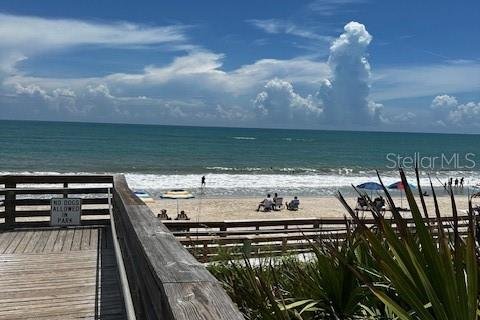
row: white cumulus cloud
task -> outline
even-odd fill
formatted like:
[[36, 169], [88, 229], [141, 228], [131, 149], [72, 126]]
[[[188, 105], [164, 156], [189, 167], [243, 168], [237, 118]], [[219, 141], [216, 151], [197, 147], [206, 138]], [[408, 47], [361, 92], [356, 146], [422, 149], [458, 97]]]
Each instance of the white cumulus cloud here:
[[444, 94], [445, 95], [439, 95], [434, 98], [431, 104], [432, 109], [450, 108], [458, 105], [458, 101], [455, 97]]
[[464, 103], [460, 103], [456, 97], [444, 94], [437, 96], [432, 100], [431, 107], [438, 124], [442, 126], [446, 126], [451, 125], [468, 130], [472, 128], [480, 128], [480, 102], [476, 102], [472, 101]]
[[330, 48], [330, 54], [328, 60], [328, 65], [331, 70], [331, 77], [324, 81], [318, 95], [322, 99], [325, 106], [326, 116], [329, 121], [336, 123], [366, 125], [379, 120], [381, 107], [369, 98], [370, 90], [371, 72], [369, 63], [367, 59], [367, 49], [373, 37], [369, 34], [364, 25], [356, 22], [350, 22], [344, 27], [344, 32], [333, 43]]
[[283, 124], [286, 122], [290, 122], [294, 119], [304, 121], [312, 117], [315, 118], [319, 116], [324, 112], [318, 101], [315, 101], [311, 94], [303, 98], [300, 94], [296, 93], [291, 83], [287, 81], [276, 78], [267, 82], [264, 88], [264, 90], [257, 95], [254, 101], [255, 106], [261, 115], [263, 116], [274, 125]]

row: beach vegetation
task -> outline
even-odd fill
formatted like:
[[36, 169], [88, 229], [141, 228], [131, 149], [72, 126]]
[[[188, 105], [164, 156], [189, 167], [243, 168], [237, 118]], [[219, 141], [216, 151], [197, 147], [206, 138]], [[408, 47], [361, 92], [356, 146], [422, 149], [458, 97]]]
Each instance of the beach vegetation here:
[[[459, 226], [458, 212], [453, 193], [448, 190], [451, 201], [451, 211], [441, 213], [432, 183], [430, 187], [434, 204], [433, 215], [425, 204], [417, 172], [418, 203], [402, 169], [400, 175], [414, 223], [409, 223], [401, 214], [379, 176], [379, 181], [383, 187], [383, 191], [393, 215], [388, 218], [376, 208], [371, 198], [366, 194], [359, 192], [369, 205], [375, 222], [373, 226], [365, 224], [363, 218], [348, 205], [342, 194], [338, 193], [337, 197], [351, 219], [344, 239], [332, 239], [324, 236], [311, 243], [311, 254], [255, 259], [245, 257], [241, 259], [228, 259], [210, 264], [209, 269], [223, 284], [232, 299], [236, 303], [247, 319], [403, 319], [447, 320], [456, 319], [476, 319], [479, 315], [479, 245], [476, 239], [476, 218], [469, 201], [468, 226]], [[452, 215], [451, 224], [441, 220], [442, 215]]]

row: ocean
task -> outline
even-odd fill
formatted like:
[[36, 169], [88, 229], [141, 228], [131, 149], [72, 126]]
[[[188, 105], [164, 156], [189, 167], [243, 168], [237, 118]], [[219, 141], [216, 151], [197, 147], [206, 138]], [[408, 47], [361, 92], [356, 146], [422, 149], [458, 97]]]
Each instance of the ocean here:
[[346, 192], [351, 191], [351, 185], [369, 181], [377, 181], [375, 170], [381, 172], [386, 184], [398, 181], [398, 165], [403, 166], [411, 176], [414, 161], [422, 164], [422, 183], [427, 182], [430, 173], [435, 184], [440, 185], [449, 177], [465, 177], [465, 185], [471, 187], [480, 183], [480, 140], [478, 135], [331, 131], [228, 128], [164, 126], [141, 125], [15, 121], [0, 121], [0, 174], [17, 173], [124, 173], [132, 188], [145, 189], [156, 195], [170, 188], [185, 188], [198, 192], [202, 175], [206, 176], [207, 185], [206, 194], [212, 196], [260, 196], [267, 192], [279, 192], [283, 194], [314, 195], [330, 195], [339, 190]]

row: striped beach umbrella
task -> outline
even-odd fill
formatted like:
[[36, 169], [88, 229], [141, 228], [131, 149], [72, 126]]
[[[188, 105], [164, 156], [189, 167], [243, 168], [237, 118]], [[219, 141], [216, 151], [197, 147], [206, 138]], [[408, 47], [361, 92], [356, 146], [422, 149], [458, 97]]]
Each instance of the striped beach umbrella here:
[[[387, 187], [389, 189], [393, 189], [400, 190], [401, 194], [401, 208], [403, 205], [403, 190], [405, 190], [405, 186], [402, 181], [399, 181], [392, 184]], [[409, 189], [415, 188], [415, 186], [411, 184], [409, 184], [407, 185], [411, 188]]]
[[177, 217], [179, 213], [179, 199], [190, 199], [194, 198], [193, 194], [185, 190], [181, 189], [174, 189], [166, 192], [161, 195], [162, 200], [163, 199], [174, 199], [176, 200], [177, 208]]

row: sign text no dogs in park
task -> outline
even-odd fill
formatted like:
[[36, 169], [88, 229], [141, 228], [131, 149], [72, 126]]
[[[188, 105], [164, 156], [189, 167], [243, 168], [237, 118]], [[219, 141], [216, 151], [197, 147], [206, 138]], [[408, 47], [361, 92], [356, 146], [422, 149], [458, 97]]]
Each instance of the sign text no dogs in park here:
[[51, 218], [50, 222], [51, 226], [71, 226], [80, 225], [81, 209], [81, 199], [71, 198], [52, 198], [51, 201]]

